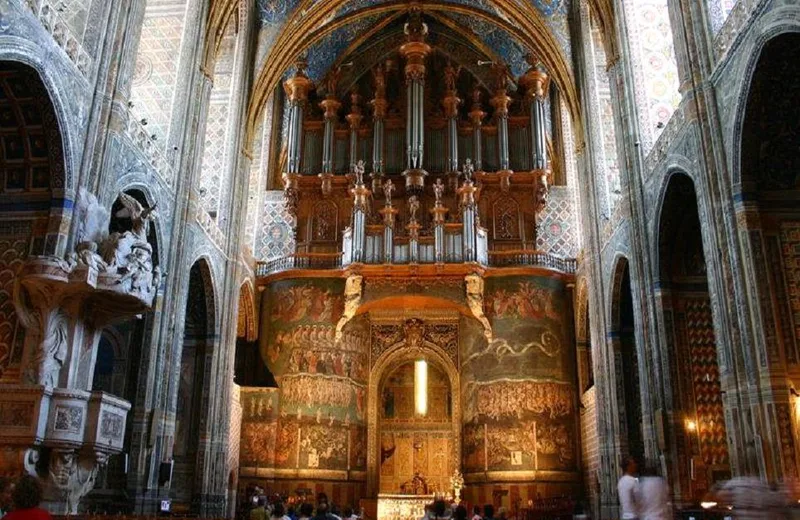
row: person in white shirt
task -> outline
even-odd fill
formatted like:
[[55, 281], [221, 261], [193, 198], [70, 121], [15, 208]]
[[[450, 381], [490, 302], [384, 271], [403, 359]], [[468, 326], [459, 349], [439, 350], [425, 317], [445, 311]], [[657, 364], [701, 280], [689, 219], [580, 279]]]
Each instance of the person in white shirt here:
[[653, 468], [646, 468], [640, 477], [636, 495], [636, 501], [638, 508], [639, 520], [669, 520], [673, 518], [669, 502], [669, 491], [668, 486], [664, 478], [660, 477]]
[[638, 468], [636, 461], [631, 457], [627, 457], [622, 464], [624, 474], [620, 479], [618, 483], [618, 491], [621, 510], [621, 516], [622, 520], [638, 520], [638, 510], [636, 498], [636, 494], [638, 483], [636, 476]]

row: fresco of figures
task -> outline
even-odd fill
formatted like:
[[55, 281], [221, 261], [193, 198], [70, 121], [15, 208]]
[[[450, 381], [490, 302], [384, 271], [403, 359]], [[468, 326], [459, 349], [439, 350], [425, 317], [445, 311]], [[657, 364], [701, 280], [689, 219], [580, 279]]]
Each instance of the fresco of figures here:
[[576, 417], [575, 359], [569, 344], [571, 321], [569, 314], [568, 293], [563, 281], [545, 277], [511, 276], [486, 278], [484, 309], [493, 331], [492, 341], [487, 341], [479, 322], [463, 317], [460, 326], [461, 389], [463, 402], [462, 453], [465, 473], [484, 471], [574, 471], [576, 467], [575, 429]]
[[240, 459], [242, 466], [257, 467], [272, 467], [274, 463], [274, 457], [276, 444], [278, 400], [278, 390], [271, 388], [242, 388], [240, 396], [240, 400], [242, 407], [242, 417]]

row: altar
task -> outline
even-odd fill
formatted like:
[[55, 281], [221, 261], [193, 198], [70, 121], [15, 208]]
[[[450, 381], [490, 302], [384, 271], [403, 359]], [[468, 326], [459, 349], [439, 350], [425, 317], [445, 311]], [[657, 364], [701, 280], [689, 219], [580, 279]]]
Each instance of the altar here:
[[425, 506], [431, 504], [435, 499], [435, 495], [431, 494], [420, 495], [398, 494], [379, 494], [377, 504], [377, 520], [420, 520], [425, 514]]

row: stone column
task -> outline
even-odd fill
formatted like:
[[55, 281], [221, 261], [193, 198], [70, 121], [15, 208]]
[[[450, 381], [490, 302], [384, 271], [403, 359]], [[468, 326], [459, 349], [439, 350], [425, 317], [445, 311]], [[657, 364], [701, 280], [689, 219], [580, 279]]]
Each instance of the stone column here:
[[531, 67], [520, 79], [520, 84], [526, 88], [526, 99], [529, 105], [529, 121], [531, 140], [531, 162], [533, 170], [538, 173], [538, 180], [536, 200], [537, 210], [541, 210], [545, 204], [548, 185], [547, 176], [549, 172], [546, 144], [545, 109], [545, 101], [549, 84], [549, 78], [542, 63], [536, 56], [529, 54], [526, 58]]
[[383, 65], [378, 65], [373, 72], [375, 88], [375, 97], [371, 102], [373, 109], [373, 154], [372, 191], [376, 192], [380, 190], [382, 186], [384, 171], [384, 159], [383, 155], [384, 143], [384, 130], [385, 118], [389, 103], [386, 99], [386, 74]]
[[427, 173], [423, 168], [424, 144], [424, 92], [426, 68], [424, 59], [432, 49], [425, 41], [428, 30], [427, 26], [422, 19], [422, 13], [417, 7], [411, 10], [409, 21], [405, 25], [404, 29], [408, 41], [399, 48], [400, 52], [406, 60], [405, 73], [407, 96], [406, 135], [407, 157], [407, 169], [402, 173], [406, 180], [406, 190], [410, 193], [421, 192], [424, 187], [424, 179]]
[[474, 166], [477, 171], [482, 171], [482, 128], [483, 120], [487, 114], [482, 110], [481, 99], [482, 93], [477, 86], [473, 91], [472, 96], [472, 104], [469, 116], [473, 129], [473, 162]]
[[326, 196], [330, 194], [332, 178], [334, 174], [334, 160], [333, 156], [335, 145], [335, 129], [338, 119], [338, 111], [341, 105], [336, 96], [336, 90], [340, 73], [338, 68], [331, 72], [327, 82], [326, 89], [327, 90], [326, 99], [321, 102], [320, 106], [324, 111], [324, 128], [322, 162], [322, 171], [319, 175], [322, 182], [322, 193]]
[[473, 262], [477, 261], [477, 239], [476, 235], [477, 215], [477, 205], [475, 197], [477, 189], [474, 185], [473, 179], [474, 169], [470, 159], [467, 159], [463, 169], [464, 180], [457, 192], [459, 199], [459, 204], [462, 214], [462, 234], [463, 262]]
[[441, 199], [444, 192], [445, 186], [439, 177], [433, 186], [435, 197], [435, 205], [430, 211], [433, 216], [434, 232], [434, 251], [436, 263], [443, 263], [445, 259], [444, 252], [445, 245], [444, 236], [444, 228], [445, 216], [449, 209], [444, 206]]
[[510, 169], [509, 146], [509, 134], [508, 125], [509, 107], [511, 99], [507, 94], [507, 67], [503, 64], [497, 64], [493, 66], [493, 73], [495, 77], [495, 95], [490, 101], [495, 110], [494, 114], [497, 126], [497, 131], [499, 159], [499, 169], [497, 173], [500, 178], [500, 185], [503, 192], [508, 189], [510, 182], [510, 176], [514, 173]]
[[299, 193], [297, 189], [297, 178], [300, 174], [302, 151], [304, 108], [308, 98], [308, 93], [313, 86], [313, 82], [305, 74], [306, 61], [302, 58], [296, 62], [296, 71], [293, 77], [284, 82], [284, 87], [288, 100], [288, 108], [290, 115], [287, 139], [287, 171], [283, 173], [284, 188], [290, 207], [296, 209], [296, 204]]
[[396, 188], [391, 180], [387, 180], [383, 187], [385, 198], [385, 206], [378, 212], [383, 216], [384, 226], [384, 263], [392, 263], [393, 259], [393, 230], [396, 216], [398, 211], [392, 204], [392, 194]]

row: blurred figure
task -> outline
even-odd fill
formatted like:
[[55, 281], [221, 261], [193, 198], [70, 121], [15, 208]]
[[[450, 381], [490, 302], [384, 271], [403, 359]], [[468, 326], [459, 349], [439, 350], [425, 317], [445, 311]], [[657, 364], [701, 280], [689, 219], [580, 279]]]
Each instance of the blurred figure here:
[[444, 500], [436, 500], [433, 504], [431, 512], [431, 518], [439, 520], [449, 518], [447, 514], [447, 506]]
[[766, 484], [756, 477], [735, 477], [724, 483], [717, 490], [715, 497], [719, 504], [726, 506], [732, 506], [732, 517], [738, 520], [774, 520], [785, 518], [785, 513], [783, 509], [787, 502], [783, 494], [776, 490], [772, 490]]
[[343, 513], [343, 520], [358, 520], [358, 516], [354, 514], [353, 508], [352, 508], [348, 506], [344, 508]]
[[641, 474], [636, 494], [636, 501], [638, 509], [638, 518], [641, 520], [668, 520], [672, 518], [672, 513], [669, 504], [669, 489], [665, 479], [658, 475], [656, 469], [648, 466]]
[[473, 507], [473, 515], [470, 520], [482, 520], [481, 512], [481, 508], [478, 504]]
[[458, 505], [455, 510], [454, 513], [454, 517], [453, 515], [454, 520], [467, 520], [467, 508], [462, 505]]
[[4, 517], [7, 513], [11, 511], [12, 505], [12, 495], [14, 487], [13, 481], [10, 478], [0, 477], [0, 518]]
[[249, 517], [250, 520], [268, 520], [268, 517], [266, 509], [266, 498], [260, 495], [257, 499], [256, 507], [251, 510]]
[[4, 520], [52, 520], [50, 513], [43, 509], [38, 507], [41, 502], [43, 493], [42, 486], [37, 478], [29, 475], [24, 475], [19, 479], [14, 487], [12, 495], [13, 510], [4, 516]]
[[498, 507], [498, 515], [497, 520], [507, 520], [507, 516], [506, 511], [504, 507], [500, 507], [499, 509]]
[[486, 504], [483, 508], [483, 519], [486, 520], [493, 520], [494, 516], [494, 508], [492, 504]]
[[301, 504], [299, 510], [299, 520], [309, 520], [312, 518], [314, 511], [313, 504], [305, 502]]
[[636, 501], [636, 490], [638, 485], [638, 481], [636, 477], [638, 470], [637, 462], [634, 458], [629, 456], [622, 461], [622, 468], [624, 473], [618, 483], [618, 490], [621, 513], [622, 520], [637, 520], [638, 509]]
[[288, 515], [286, 517], [284, 504], [279, 501], [274, 503], [271, 514], [271, 518], [274, 520], [289, 520]]

